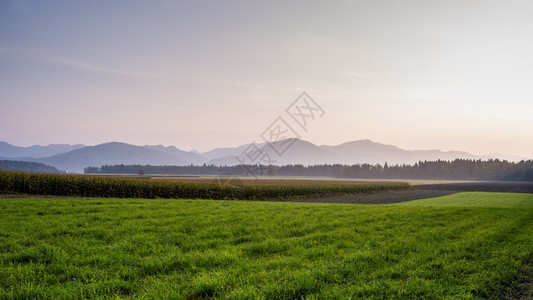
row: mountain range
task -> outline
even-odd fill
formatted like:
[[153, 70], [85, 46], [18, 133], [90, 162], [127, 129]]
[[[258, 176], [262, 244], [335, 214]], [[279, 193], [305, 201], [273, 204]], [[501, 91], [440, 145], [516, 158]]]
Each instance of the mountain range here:
[[272, 164], [276, 165], [299, 164], [307, 165], [326, 164], [358, 164], [362, 163], [377, 164], [413, 164], [419, 161], [429, 160], [480, 159], [490, 159], [495, 158], [513, 161], [518, 161], [526, 158], [507, 155], [487, 155], [481, 156], [459, 151], [423, 150], [405, 150], [396, 146], [383, 144], [367, 140], [353, 141], [333, 146], [323, 145], [319, 146], [304, 140], [296, 139], [289, 139], [269, 144], [246, 144], [235, 147], [218, 148], [202, 153], [195, 151], [184, 151], [173, 146], [151, 145], [139, 146], [118, 142], [103, 143], [95, 146], [56, 144], [41, 146], [20, 147], [11, 145], [5, 142], [0, 142], [0, 159], [8, 159], [43, 163], [65, 171], [81, 173], [85, 167], [120, 164], [161, 165], [197, 165], [202, 164], [227, 165], [236, 165], [241, 162], [249, 164]]
[[36, 145], [25, 147], [15, 146], [10, 144], [6, 142], [0, 141], [0, 157], [11, 158], [39, 158], [51, 156], [62, 153], [65, 153], [77, 149], [82, 148], [87, 146], [79, 144], [74, 145], [62, 144], [51, 144], [46, 146]]

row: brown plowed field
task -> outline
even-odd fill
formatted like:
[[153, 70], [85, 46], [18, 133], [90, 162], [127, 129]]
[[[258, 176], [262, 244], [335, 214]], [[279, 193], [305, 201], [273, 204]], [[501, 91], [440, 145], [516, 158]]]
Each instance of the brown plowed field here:
[[444, 196], [455, 193], [454, 191], [446, 191], [417, 190], [413, 191], [401, 191], [385, 192], [373, 194], [366, 194], [354, 195], [338, 196], [326, 197], [308, 198], [285, 200], [280, 200], [284, 202], [296, 202], [319, 203], [332, 203], [355, 204], [390, 204], [414, 200]]
[[485, 192], [495, 192], [518, 193], [533, 193], [533, 182], [465, 182], [461, 183], [432, 184], [422, 185], [413, 185], [414, 188], [418, 190], [427, 190], [450, 191], [457, 191], [470, 192], [474, 191]]

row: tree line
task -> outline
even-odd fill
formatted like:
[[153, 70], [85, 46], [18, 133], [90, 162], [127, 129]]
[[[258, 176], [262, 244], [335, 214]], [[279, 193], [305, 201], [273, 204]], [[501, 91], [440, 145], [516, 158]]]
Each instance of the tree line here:
[[37, 172], [42, 173], [62, 173], [58, 169], [52, 166], [46, 165], [41, 163], [33, 162], [22, 161], [4, 160], [0, 160], [0, 170], [13, 171]]
[[412, 165], [364, 164], [347, 165], [337, 164], [312, 165], [308, 166], [300, 165], [271, 166], [255, 165], [219, 166], [210, 164], [181, 166], [123, 165], [105, 165], [101, 167], [85, 167], [85, 173], [104, 174], [151, 174], [174, 175], [225, 175], [248, 176], [323, 176], [341, 178], [379, 179], [429, 179], [452, 180], [495, 180], [518, 181], [533, 181], [533, 160], [514, 162], [496, 159], [488, 160], [457, 159], [452, 161], [439, 160], [435, 161], [421, 161]]

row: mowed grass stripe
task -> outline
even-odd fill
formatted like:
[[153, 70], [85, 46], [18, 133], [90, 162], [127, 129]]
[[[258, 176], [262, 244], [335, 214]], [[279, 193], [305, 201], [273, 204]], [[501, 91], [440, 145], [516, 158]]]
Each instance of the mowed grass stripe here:
[[190, 299], [211, 297], [218, 298], [254, 298], [273, 299], [320, 298], [432, 299], [453, 298], [498, 298], [512, 286], [522, 269], [533, 261], [533, 210], [466, 207], [385, 206], [198, 200], [132, 199], [2, 199], [0, 203], [0, 298], [78, 298], [117, 297]]
[[503, 193], [481, 192], [463, 192], [445, 196], [411, 201], [399, 203], [396, 205], [427, 206], [459, 206], [484, 207], [533, 208], [533, 194], [513, 193]]

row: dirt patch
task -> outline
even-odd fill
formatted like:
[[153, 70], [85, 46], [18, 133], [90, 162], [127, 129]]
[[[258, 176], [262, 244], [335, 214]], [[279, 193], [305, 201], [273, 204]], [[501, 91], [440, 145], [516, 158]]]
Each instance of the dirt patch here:
[[429, 190], [452, 191], [458, 191], [471, 192], [475, 191], [484, 192], [495, 192], [518, 193], [533, 193], [533, 182], [466, 182], [464, 183], [455, 183], [437, 184], [417, 185], [413, 185], [414, 188], [418, 190]]
[[319, 203], [333, 203], [356, 204], [390, 204], [404, 202], [413, 200], [437, 197], [453, 194], [457, 192], [451, 191], [444, 191], [417, 190], [413, 191], [399, 191], [385, 192], [373, 194], [365, 194], [341, 196], [321, 197], [300, 199], [282, 200], [280, 202], [296, 202]]

